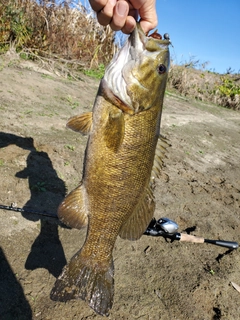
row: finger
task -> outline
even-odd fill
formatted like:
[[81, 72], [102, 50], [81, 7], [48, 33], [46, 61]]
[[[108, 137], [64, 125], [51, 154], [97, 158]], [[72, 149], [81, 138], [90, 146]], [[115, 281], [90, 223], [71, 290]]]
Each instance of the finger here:
[[140, 22], [141, 27], [144, 33], [148, 34], [149, 31], [155, 28], [156, 28], [158, 20], [157, 22], [157, 18], [153, 21], [149, 21], [151, 22], [144, 20], [141, 19]]
[[118, 0], [114, 8], [112, 20], [110, 24], [112, 30], [116, 31], [120, 30], [124, 27], [127, 17], [129, 10], [129, 6], [127, 2], [126, 1]]
[[144, 32], [147, 33], [152, 29], [156, 27], [158, 22], [157, 18], [156, 9], [156, 0], [147, 0], [149, 1], [143, 0], [131, 0], [131, 2], [134, 8], [139, 10], [138, 11], [141, 18], [140, 23], [140, 24]]
[[132, 9], [130, 8], [128, 15], [129, 16], [133, 17], [137, 22], [138, 19], [138, 10], [134, 9]]
[[156, 28], [158, 21], [156, 12], [154, 7], [148, 7], [144, 8], [140, 8], [139, 10], [139, 14], [141, 18], [140, 23], [141, 26], [144, 32], [147, 33], [154, 28]]
[[145, 0], [131, 0], [130, 2], [133, 8], [138, 9], [139, 9], [144, 6], [147, 1]]
[[121, 30], [122, 32], [126, 34], [130, 34], [134, 29], [136, 26], [136, 21], [134, 17], [132, 16], [128, 16], [126, 20], [125, 24]]
[[105, 26], [109, 24], [110, 24], [111, 20], [112, 20], [114, 8], [116, 4], [117, 0], [109, 0], [104, 8], [97, 13], [97, 17], [98, 21], [101, 25]]
[[89, 2], [93, 10], [97, 12], [103, 9], [106, 5], [108, 1], [109, 0], [89, 0]]

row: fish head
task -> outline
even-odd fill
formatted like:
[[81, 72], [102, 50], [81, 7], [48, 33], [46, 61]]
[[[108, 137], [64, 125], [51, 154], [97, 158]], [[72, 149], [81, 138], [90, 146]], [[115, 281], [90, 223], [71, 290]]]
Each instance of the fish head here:
[[107, 84], [108, 89], [116, 99], [122, 103], [124, 111], [132, 114], [147, 110], [163, 99], [165, 89], [166, 85], [170, 59], [169, 52], [170, 39], [162, 39], [160, 35], [156, 32], [149, 36], [145, 35], [138, 22], [135, 29], [129, 37], [128, 40], [119, 52], [113, 59], [107, 68], [105, 74], [104, 79]]

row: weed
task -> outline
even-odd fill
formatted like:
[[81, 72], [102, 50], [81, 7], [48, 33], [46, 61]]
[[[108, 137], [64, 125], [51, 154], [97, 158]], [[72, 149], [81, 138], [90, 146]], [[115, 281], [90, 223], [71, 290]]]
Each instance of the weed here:
[[46, 74], [42, 74], [41, 76], [43, 79], [47, 79], [54, 80], [54, 77], [50, 75]]
[[29, 60], [29, 55], [27, 53], [23, 52], [21, 52], [19, 56], [20, 56], [21, 59], [25, 60]]
[[4, 160], [2, 159], [0, 159], [0, 166], [3, 166], [4, 164]]
[[27, 110], [23, 112], [25, 115], [28, 115], [34, 112], [31, 110]]
[[97, 69], [93, 69], [85, 70], [83, 72], [84, 74], [97, 79], [101, 79], [104, 75], [105, 71], [105, 66], [102, 64], [100, 64]]
[[191, 97], [201, 101], [205, 101], [212, 102], [221, 106], [227, 107], [238, 110], [240, 109], [240, 78], [239, 74], [229, 74], [222, 76], [216, 73], [194, 69], [194, 65], [192, 68], [191, 63], [186, 65], [172, 65], [169, 72], [168, 82], [167, 89], [172, 91], [176, 91], [182, 95]]
[[0, 19], [1, 23], [0, 36], [0, 52], [7, 51], [13, 43], [17, 49], [21, 49], [26, 42], [30, 39], [32, 31], [28, 24], [24, 6], [20, 5], [21, 1], [9, 0], [11, 1], [2, 1], [0, 7]]
[[231, 79], [229, 76], [219, 78], [221, 79], [221, 83], [216, 85], [214, 89], [215, 94], [219, 94], [222, 99], [223, 100], [226, 107], [233, 107], [237, 109], [237, 106], [239, 106], [240, 89], [240, 85], [233, 76]]
[[46, 187], [46, 183], [44, 182], [38, 182], [34, 185], [30, 186], [30, 188], [32, 191], [39, 192], [45, 192], [47, 191]]
[[38, 112], [38, 115], [41, 116], [46, 117], [50, 117], [50, 118], [54, 116], [56, 114], [52, 113], [47, 113], [43, 111], [44, 112]]
[[72, 109], [74, 109], [79, 106], [79, 102], [78, 101], [74, 101], [72, 97], [69, 95], [68, 95], [66, 99], [69, 104], [70, 105]]
[[75, 146], [71, 145], [65, 145], [65, 148], [70, 149], [68, 150], [74, 151], [75, 150]]

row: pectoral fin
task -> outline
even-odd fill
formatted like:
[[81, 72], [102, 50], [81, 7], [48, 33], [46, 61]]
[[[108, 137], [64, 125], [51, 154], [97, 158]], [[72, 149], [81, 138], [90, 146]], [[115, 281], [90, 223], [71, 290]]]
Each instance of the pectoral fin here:
[[121, 238], [131, 240], [136, 240], [140, 238], [142, 236], [150, 222], [153, 217], [155, 208], [155, 204], [153, 192], [153, 187], [151, 184], [145, 191], [137, 206], [132, 214], [126, 222], [122, 227], [119, 234]]
[[92, 112], [88, 112], [81, 115], [73, 116], [75, 117], [70, 118], [66, 126], [74, 131], [82, 133], [84, 135], [86, 135], [90, 133], [92, 126]]
[[121, 145], [124, 137], [125, 127], [124, 116], [121, 110], [120, 110], [116, 108], [110, 111], [108, 120], [105, 129], [104, 133], [104, 137], [107, 147], [115, 152], [117, 152], [117, 151]]
[[75, 189], [68, 195], [67, 196], [60, 205], [58, 209], [58, 216], [61, 221], [62, 222], [66, 225], [72, 228], [75, 228], [80, 229], [88, 224], [88, 217], [84, 199], [84, 193], [83, 186], [81, 185]]

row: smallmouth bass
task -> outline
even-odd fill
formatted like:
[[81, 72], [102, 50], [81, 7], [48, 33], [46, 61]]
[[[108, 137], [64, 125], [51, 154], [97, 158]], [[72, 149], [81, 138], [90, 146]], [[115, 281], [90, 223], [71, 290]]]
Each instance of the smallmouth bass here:
[[88, 226], [86, 239], [83, 246], [63, 269], [62, 273], [56, 281], [51, 293], [51, 299], [62, 301], [79, 298], [84, 300], [99, 314], [108, 316], [113, 303], [114, 289], [114, 270], [112, 252], [117, 236], [131, 240], [139, 239], [146, 229], [154, 215], [155, 205], [153, 191], [153, 177], [158, 177], [167, 145], [166, 141], [160, 137], [160, 121], [169, 65], [169, 52], [168, 47], [171, 42], [167, 39], [162, 40], [160, 35], [155, 32], [150, 36], [146, 36], [138, 23], [137, 26], [123, 47], [110, 63], [101, 82], [92, 111], [70, 119], [67, 126], [75, 131], [89, 135], [85, 154], [81, 184], [66, 197], [59, 207], [58, 212], [59, 219], [68, 226], [75, 228]]

